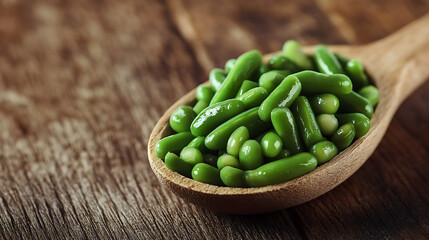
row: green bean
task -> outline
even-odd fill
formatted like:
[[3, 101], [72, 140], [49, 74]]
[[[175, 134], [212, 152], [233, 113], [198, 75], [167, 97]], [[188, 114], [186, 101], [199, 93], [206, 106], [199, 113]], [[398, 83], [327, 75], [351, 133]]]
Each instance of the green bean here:
[[322, 94], [311, 97], [309, 97], [310, 104], [315, 114], [335, 114], [338, 110], [340, 105], [338, 99], [335, 95], [331, 94]]
[[220, 177], [225, 186], [232, 187], [245, 187], [246, 185], [245, 179], [244, 176], [244, 171], [240, 169], [229, 166], [226, 166], [220, 170]]
[[324, 46], [322, 45], [318, 45], [315, 50], [314, 55], [315, 60], [318, 68], [320, 72], [327, 74], [343, 74], [343, 71], [340, 64], [334, 54]]
[[227, 153], [234, 156], [238, 156], [239, 154], [240, 149], [243, 143], [249, 139], [249, 132], [247, 128], [243, 126], [239, 127], [231, 134], [231, 135], [228, 140], [226, 149]]
[[320, 141], [324, 139], [321, 133], [314, 114], [308, 100], [305, 96], [301, 96], [296, 99], [291, 109], [296, 121], [300, 134], [307, 148]]
[[303, 151], [304, 149], [301, 138], [299, 134], [297, 126], [294, 118], [291, 112], [288, 108], [275, 108], [271, 113], [271, 120], [275, 130], [282, 140], [283, 146], [287, 149], [293, 154], [295, 154]]
[[343, 74], [334, 74], [330, 75], [316, 72], [315, 71], [306, 70], [291, 75], [296, 76], [302, 84], [302, 92], [305, 94], [320, 94], [329, 93], [337, 95], [338, 94], [347, 94], [351, 92], [353, 87], [350, 78]]
[[261, 120], [258, 115], [258, 107], [248, 110], [227, 121], [219, 126], [207, 135], [205, 141], [206, 147], [213, 150], [217, 150], [226, 148], [227, 143], [228, 139], [234, 130], [241, 126], [244, 126], [248, 129], [252, 129], [252, 132], [250, 132], [250, 137], [256, 136], [270, 128], [270, 123]]
[[301, 70], [297, 65], [286, 57], [282, 55], [274, 55], [269, 61], [267, 65], [270, 70], [289, 70], [293, 72], [297, 72]]
[[179, 158], [176, 154], [170, 152], [166, 154], [165, 159], [165, 165], [171, 170], [185, 176], [190, 178], [191, 176], [191, 172], [194, 165], [190, 164]]
[[284, 43], [283, 48], [283, 53], [285, 57], [286, 57], [295, 63], [302, 69], [313, 69], [313, 65], [311, 61], [308, 57], [302, 50], [301, 46], [300, 45], [297, 41], [291, 40], [289, 40]]
[[269, 121], [270, 119], [271, 112], [274, 108], [283, 107], [289, 107], [298, 96], [301, 90], [301, 84], [297, 77], [290, 75], [283, 80], [271, 93], [262, 103], [259, 109], [258, 114], [260, 118], [264, 121]]
[[236, 98], [240, 97], [241, 96], [248, 91], [256, 87], [258, 87], [258, 83], [257, 83], [253, 81], [248, 80], [244, 80], [236, 96]]
[[209, 106], [209, 102], [202, 100], [199, 101], [194, 105], [193, 110], [197, 115], [207, 107]]
[[379, 99], [379, 91], [375, 86], [371, 85], [370, 85], [362, 88], [358, 93], [369, 101], [374, 108], [377, 104]]
[[175, 110], [171, 116], [169, 122], [172, 129], [177, 132], [187, 132], [190, 130], [190, 126], [196, 115], [192, 108], [189, 106], [181, 106]]
[[260, 143], [262, 151], [262, 154], [267, 157], [272, 158], [276, 157], [280, 152], [282, 150], [283, 144], [282, 140], [281, 139], [277, 134], [272, 132], [268, 132], [262, 139]]
[[318, 162], [318, 166], [329, 161], [333, 158], [338, 154], [338, 150], [334, 143], [326, 140], [317, 143], [313, 145], [313, 146], [309, 148], [309, 152], [315, 156]]
[[192, 132], [183, 132], [165, 137], [159, 141], [158, 142], [155, 147], [155, 155], [161, 159], [164, 159], [166, 154], [169, 152], [178, 153], [183, 148], [191, 141], [192, 141], [194, 137], [191, 133]]
[[234, 99], [229, 99], [219, 103], [213, 104], [206, 108], [201, 112], [195, 118], [190, 127], [191, 132], [196, 136], [204, 136], [208, 134], [220, 124], [237, 115], [245, 110], [245, 105], [240, 100]]
[[220, 156], [217, 161], [217, 165], [218, 169], [222, 169], [223, 167], [228, 166], [239, 168], [240, 168], [239, 160], [235, 157], [231, 155], [227, 154]]
[[220, 88], [215, 94], [210, 103], [211, 104], [223, 101], [230, 98], [233, 98], [237, 93], [244, 80], [248, 79], [252, 74], [254, 72], [259, 69], [262, 63], [262, 56], [260, 52], [256, 50], [252, 50], [245, 53], [240, 56], [237, 60], [234, 67], [228, 74], [225, 80], [222, 84]]
[[225, 64], [225, 73], [228, 74], [229, 74], [236, 64], [237, 59], [229, 59]]
[[209, 76], [209, 81], [211, 86], [214, 91], [218, 91], [219, 90], [221, 85], [224, 81], [226, 77], [226, 75], [223, 69], [217, 68], [215, 68], [211, 70]]
[[203, 154], [204, 162], [212, 166], [218, 167], [217, 166], [217, 164], [218, 156], [211, 154], [205, 154], [204, 156]]
[[285, 76], [275, 71], [270, 71], [268, 72], [263, 74], [259, 79], [259, 86], [263, 88], [269, 93], [271, 93], [285, 78]]
[[338, 128], [338, 122], [337, 118], [333, 115], [329, 114], [321, 114], [317, 116], [317, 122], [320, 128], [320, 130], [324, 136], [331, 136]]
[[344, 95], [338, 95], [338, 96], [340, 103], [340, 107], [344, 112], [355, 113], [353, 112], [358, 112], [363, 114], [369, 118], [371, 118], [373, 114], [373, 107], [369, 101], [368, 100], [357, 93], [353, 91], [351, 93]]
[[197, 181], [214, 185], [220, 186], [222, 185], [222, 181], [220, 178], [220, 170], [208, 164], [204, 163], [198, 163], [193, 167], [192, 172], [192, 178]]
[[347, 148], [352, 142], [355, 136], [355, 129], [352, 123], [348, 123], [343, 125], [332, 135], [330, 140], [335, 144], [340, 151], [341, 151]]
[[210, 102], [214, 95], [214, 90], [210, 87], [202, 84], [198, 86], [196, 90], [196, 99], [200, 101], [200, 100], [204, 100], [205, 101]]
[[202, 154], [201, 151], [196, 148], [192, 147], [184, 147], [180, 153], [180, 157], [181, 159], [189, 164], [193, 165], [204, 162], [204, 159]]
[[249, 109], [255, 107], [260, 106], [263, 101], [268, 97], [268, 93], [264, 88], [260, 87], [256, 87], [256, 88], [251, 89], [236, 99], [242, 101], [246, 108], [247, 109]]
[[247, 140], [247, 141], [243, 143], [240, 149], [239, 154], [239, 162], [242, 169], [247, 170], [255, 169], [263, 164], [263, 160], [261, 150], [261, 148], [259, 144], [256, 140]]
[[315, 169], [317, 165], [317, 160], [312, 154], [308, 153], [300, 153], [291, 157], [274, 161], [263, 165], [253, 170], [249, 170], [244, 172], [245, 181], [247, 186], [252, 187], [260, 187], [268, 185], [277, 184], [284, 182], [303, 175]]
[[202, 153], [204, 153], [208, 151], [208, 150], [205, 145], [205, 137], [201, 136], [199, 136], [195, 138], [187, 145], [187, 147], [191, 147], [196, 148]]
[[364, 115], [360, 113], [351, 113], [347, 114], [336, 114], [339, 124], [343, 125], [347, 123], [352, 123], [355, 129], [355, 138], [359, 138], [365, 135], [370, 129], [370, 119]]
[[368, 85], [368, 79], [364, 71], [363, 63], [356, 59], [353, 59], [347, 62], [346, 71], [347, 74], [350, 78], [353, 84], [353, 88], [356, 90]]

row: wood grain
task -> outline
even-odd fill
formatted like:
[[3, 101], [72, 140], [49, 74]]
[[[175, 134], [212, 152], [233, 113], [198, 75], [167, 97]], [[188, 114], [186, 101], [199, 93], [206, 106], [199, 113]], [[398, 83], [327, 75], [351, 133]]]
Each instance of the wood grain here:
[[[429, 189], [428, 185], [429, 113], [428, 102], [429, 84], [424, 85], [404, 103], [397, 113], [379, 147], [365, 165], [347, 181], [332, 191], [306, 204], [272, 214], [244, 217], [224, 215], [198, 208], [181, 200], [159, 185], [148, 164], [146, 150], [149, 134], [162, 113], [179, 97], [205, 80], [211, 64], [220, 68], [226, 60], [250, 48], [256, 48], [266, 53], [279, 49], [285, 39], [294, 38], [306, 44], [323, 43], [367, 43], [387, 35], [427, 12], [429, 8], [429, 1], [342, 1], [340, 5], [327, 1], [219, 1], [124, 1], [102, 0], [98, 1], [4, 0], [0, 2], [0, 238], [79, 239], [93, 238], [190, 239], [202, 238], [309, 239], [429, 239]], [[198, 38], [189, 37], [179, 20], [184, 14]]]

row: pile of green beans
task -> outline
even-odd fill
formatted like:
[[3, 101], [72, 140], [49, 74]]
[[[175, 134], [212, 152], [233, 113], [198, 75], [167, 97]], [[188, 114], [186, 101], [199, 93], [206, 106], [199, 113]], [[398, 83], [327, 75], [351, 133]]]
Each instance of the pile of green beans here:
[[329, 161], [359, 138], [365, 135], [370, 129], [370, 121], [379, 98], [378, 88], [370, 84], [362, 63], [356, 59], [349, 59], [333, 53], [323, 45], [317, 46], [313, 56], [306, 55], [298, 42], [291, 40], [284, 44], [282, 53], [272, 57], [267, 63], [263, 63], [261, 53], [256, 50], [248, 51], [237, 58], [228, 60], [224, 69], [216, 68], [209, 73], [209, 85], [199, 85], [196, 90], [196, 103], [191, 106], [181, 106], [171, 115], [170, 126], [174, 133], [160, 140], [155, 147], [155, 154], [163, 160], [169, 169], [197, 181], [220, 186], [237, 187], [258, 187], [281, 183], [303, 175]]

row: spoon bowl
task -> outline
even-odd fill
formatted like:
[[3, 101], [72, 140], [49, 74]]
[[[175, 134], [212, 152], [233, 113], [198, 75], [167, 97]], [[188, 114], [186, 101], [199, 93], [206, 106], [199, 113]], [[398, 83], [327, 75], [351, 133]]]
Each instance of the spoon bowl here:
[[[382, 138], [393, 116], [400, 105], [414, 90], [429, 78], [429, 24], [429, 14], [417, 20], [395, 33], [381, 40], [363, 46], [328, 46], [329, 49], [348, 58], [354, 58], [362, 61], [366, 71], [380, 91], [380, 100], [372, 117], [370, 131], [364, 136], [360, 138], [330, 161], [318, 167], [314, 171], [287, 182], [263, 187], [251, 188], [241, 188], [221, 187], [199, 182], [181, 175], [168, 169], [162, 160], [157, 157], [154, 150], [157, 142], [164, 137], [172, 133], [169, 123], [170, 116], [179, 106], [188, 104], [195, 100], [195, 88], [176, 102], [165, 112], [154, 128], [149, 139], [148, 150], [149, 162], [153, 171], [162, 184], [183, 199], [200, 206], [220, 212], [234, 214], [255, 214], [271, 212], [298, 205], [311, 200], [331, 190], [347, 179], [362, 166], [375, 150]], [[267, 60], [276, 53], [264, 55], [264, 60]], [[304, 48], [307, 53], [312, 53], [313, 47]]]

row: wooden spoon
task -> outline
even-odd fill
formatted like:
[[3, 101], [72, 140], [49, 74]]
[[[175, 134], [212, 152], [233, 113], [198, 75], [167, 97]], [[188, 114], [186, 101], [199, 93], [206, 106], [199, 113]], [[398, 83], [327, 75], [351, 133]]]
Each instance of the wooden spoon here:
[[[166, 111], [154, 128], [149, 140], [148, 148], [149, 162], [155, 174], [162, 184], [182, 198], [200, 206], [221, 212], [235, 214], [253, 214], [270, 212], [294, 206], [311, 200], [329, 191], [344, 181], [360, 168], [371, 155], [381, 140], [394, 114], [402, 102], [429, 77], [429, 13], [388, 37], [370, 44], [359, 46], [327, 46], [332, 50], [349, 58], [355, 58], [360, 60], [364, 63], [366, 70], [380, 91], [380, 100], [371, 121], [371, 129], [365, 136], [359, 139], [329, 162], [317, 168], [308, 174], [284, 183], [256, 188], [240, 188], [220, 187], [199, 182], [192, 180], [170, 170], [165, 166], [164, 162], [155, 155], [154, 150], [156, 143], [163, 137], [170, 134], [169, 117], [177, 107], [188, 104], [195, 99], [195, 89], [181, 98]], [[269, 59], [273, 54], [264, 55], [265, 60]], [[312, 46], [305, 50], [311, 52]]]

